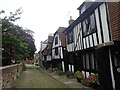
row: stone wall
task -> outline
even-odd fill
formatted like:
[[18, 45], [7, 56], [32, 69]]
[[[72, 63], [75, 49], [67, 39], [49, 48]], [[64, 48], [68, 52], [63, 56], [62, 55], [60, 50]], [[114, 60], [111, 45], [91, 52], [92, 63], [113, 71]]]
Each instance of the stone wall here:
[[0, 68], [0, 72], [2, 73], [0, 77], [0, 82], [1, 80], [0, 85], [3, 89], [4, 88], [10, 88], [12, 83], [13, 83], [13, 82], [19, 75], [22, 70], [22, 65], [24, 64], [14, 64], [16, 65], [12, 65], [1, 67]]

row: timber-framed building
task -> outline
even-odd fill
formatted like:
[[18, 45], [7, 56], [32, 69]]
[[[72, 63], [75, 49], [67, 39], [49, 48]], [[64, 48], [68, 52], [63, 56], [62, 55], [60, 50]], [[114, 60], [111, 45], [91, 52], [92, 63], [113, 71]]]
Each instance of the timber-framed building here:
[[78, 8], [79, 12], [79, 16], [72, 24], [67, 27], [65, 31], [66, 35], [66, 39], [67, 45], [66, 45], [68, 53], [67, 58], [68, 56], [68, 70], [72, 72], [78, 70], [82, 71], [85, 77], [87, 77], [92, 73], [98, 73], [99, 75], [99, 80], [102, 87], [102, 88], [107, 89], [109, 88], [111, 90], [114, 88], [116, 88], [118, 90], [120, 89], [120, 2], [83, 2], [83, 4]]
[[54, 68], [58, 68], [62, 70], [64, 73], [65, 71], [65, 55], [66, 41], [64, 30], [67, 28], [64, 27], [59, 27], [58, 29], [54, 34], [52, 48], [52, 67]]

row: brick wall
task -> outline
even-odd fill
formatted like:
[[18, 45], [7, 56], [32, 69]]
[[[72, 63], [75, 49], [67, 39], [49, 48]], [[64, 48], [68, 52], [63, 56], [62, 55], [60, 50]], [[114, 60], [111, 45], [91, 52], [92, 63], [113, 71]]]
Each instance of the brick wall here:
[[108, 2], [107, 5], [108, 5], [108, 9], [110, 22], [111, 33], [112, 37], [111, 35], [113, 41], [114, 40], [120, 40], [120, 2]]
[[0, 78], [1, 84], [0, 82], [1, 87], [0, 88], [2, 87], [3, 88], [10, 88], [12, 83], [13, 83], [13, 82], [19, 75], [22, 70], [22, 65], [24, 64], [14, 64], [16, 65], [12, 65], [1, 67], [0, 68], [0, 72], [2, 72], [2, 76]]

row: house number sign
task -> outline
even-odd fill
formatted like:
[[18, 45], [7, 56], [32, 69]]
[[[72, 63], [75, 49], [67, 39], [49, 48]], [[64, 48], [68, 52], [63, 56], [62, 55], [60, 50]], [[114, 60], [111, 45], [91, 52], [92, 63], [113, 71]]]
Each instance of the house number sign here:
[[117, 68], [117, 70], [120, 74], [120, 68]]

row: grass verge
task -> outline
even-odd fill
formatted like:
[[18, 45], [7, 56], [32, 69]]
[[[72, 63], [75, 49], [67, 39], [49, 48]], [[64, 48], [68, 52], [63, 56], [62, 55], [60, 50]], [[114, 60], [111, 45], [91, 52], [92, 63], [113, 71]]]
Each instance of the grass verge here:
[[20, 74], [13, 83], [12, 82], [11, 88], [16, 88], [16, 86], [17, 86], [19, 81], [24, 77], [24, 71], [21, 71]]

